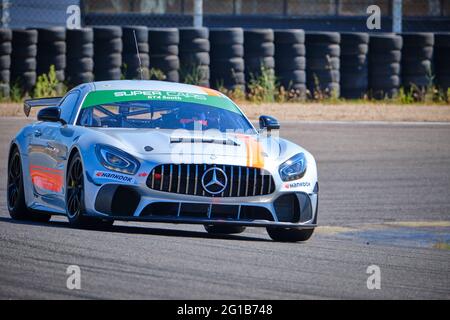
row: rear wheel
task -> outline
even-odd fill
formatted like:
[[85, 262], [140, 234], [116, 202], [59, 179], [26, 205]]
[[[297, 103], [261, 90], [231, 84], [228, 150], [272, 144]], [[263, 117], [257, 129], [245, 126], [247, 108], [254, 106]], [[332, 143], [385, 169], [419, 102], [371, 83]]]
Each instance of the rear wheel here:
[[244, 226], [238, 226], [218, 225], [204, 225], [205, 229], [208, 233], [215, 234], [238, 234], [244, 232], [245, 228]]
[[306, 229], [284, 228], [267, 228], [267, 231], [269, 235], [273, 240], [283, 242], [292, 242], [305, 241], [309, 239], [312, 235], [314, 231], [314, 228], [310, 229]]
[[85, 199], [84, 180], [83, 167], [80, 155], [78, 153], [71, 159], [67, 173], [66, 186], [66, 211], [69, 222], [72, 226], [80, 228], [106, 228], [112, 226], [114, 220], [106, 220], [85, 216]]
[[11, 217], [16, 220], [28, 220], [42, 222], [48, 222], [52, 215], [45, 213], [36, 213], [26, 207], [23, 180], [23, 171], [22, 171], [20, 154], [18, 149], [14, 149], [9, 159], [8, 164], [7, 198], [7, 206]]

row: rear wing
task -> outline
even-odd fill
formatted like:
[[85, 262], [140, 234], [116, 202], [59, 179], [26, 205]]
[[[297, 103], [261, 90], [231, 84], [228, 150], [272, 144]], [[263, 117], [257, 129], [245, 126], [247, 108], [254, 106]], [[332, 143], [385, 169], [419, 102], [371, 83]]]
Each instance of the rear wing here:
[[24, 101], [24, 112], [27, 117], [28, 117], [32, 107], [48, 107], [55, 106], [59, 105], [60, 101], [61, 101], [62, 97], [52, 97], [50, 98], [29, 99], [28, 99]]

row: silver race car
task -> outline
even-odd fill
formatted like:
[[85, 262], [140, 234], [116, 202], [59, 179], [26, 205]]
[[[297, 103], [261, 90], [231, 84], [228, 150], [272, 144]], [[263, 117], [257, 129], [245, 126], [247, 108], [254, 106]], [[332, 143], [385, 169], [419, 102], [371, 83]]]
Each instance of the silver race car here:
[[276, 119], [262, 115], [259, 120], [260, 130], [256, 129], [237, 106], [226, 96], [212, 89], [169, 82], [125, 80], [87, 83], [73, 89], [61, 98], [32, 99], [25, 101], [24, 110], [28, 116], [32, 107], [45, 107], [37, 113], [38, 121], [24, 127], [12, 140], [8, 156], [7, 203], [11, 218], [48, 221], [52, 215], [66, 215], [71, 225], [79, 227], [108, 227], [116, 220], [203, 224], [208, 232], [228, 234], [243, 232], [246, 226], [266, 227], [271, 238], [278, 241], [303, 241], [310, 238], [317, 224], [318, 188], [316, 163], [312, 155], [301, 147], [278, 137], [279, 124]]

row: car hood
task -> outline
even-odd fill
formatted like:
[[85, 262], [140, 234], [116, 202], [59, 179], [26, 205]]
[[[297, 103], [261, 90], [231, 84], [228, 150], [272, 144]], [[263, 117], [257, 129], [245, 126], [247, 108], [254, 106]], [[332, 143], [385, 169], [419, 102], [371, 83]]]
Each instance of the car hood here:
[[169, 154], [179, 153], [197, 155], [195, 154], [224, 156], [247, 157], [251, 154], [266, 157], [271, 157], [278, 158], [280, 154], [280, 143], [279, 139], [270, 137], [265, 137], [256, 134], [250, 135], [236, 133], [206, 132], [195, 133], [183, 130], [141, 129], [91, 128], [96, 132], [106, 135], [116, 141], [111, 141], [112, 145], [133, 153], [138, 153], [144, 157], [148, 155]]

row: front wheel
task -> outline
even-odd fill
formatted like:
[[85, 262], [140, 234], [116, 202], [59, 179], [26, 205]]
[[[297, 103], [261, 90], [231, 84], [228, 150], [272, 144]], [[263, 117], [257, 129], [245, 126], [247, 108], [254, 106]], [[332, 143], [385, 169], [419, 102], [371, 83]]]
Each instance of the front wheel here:
[[292, 242], [305, 241], [309, 239], [312, 235], [314, 231], [314, 228], [308, 229], [283, 228], [272, 228], [268, 227], [267, 231], [271, 239], [275, 241], [286, 242]]
[[80, 228], [107, 228], [113, 225], [114, 220], [104, 220], [85, 216], [85, 199], [84, 180], [83, 167], [80, 155], [78, 153], [72, 158], [67, 172], [66, 187], [66, 212], [70, 225]]
[[52, 215], [45, 213], [35, 213], [26, 206], [25, 199], [23, 177], [23, 171], [22, 171], [20, 154], [17, 147], [12, 153], [9, 159], [8, 164], [7, 196], [7, 205], [11, 218], [18, 220], [25, 220], [41, 222], [48, 222]]

